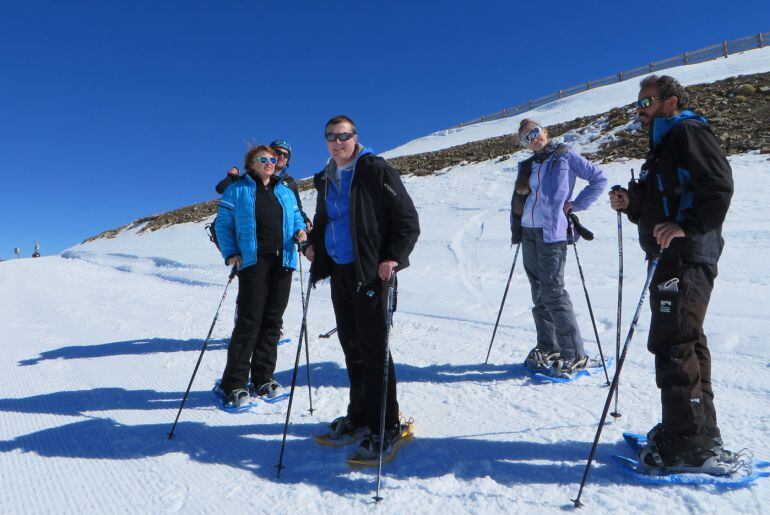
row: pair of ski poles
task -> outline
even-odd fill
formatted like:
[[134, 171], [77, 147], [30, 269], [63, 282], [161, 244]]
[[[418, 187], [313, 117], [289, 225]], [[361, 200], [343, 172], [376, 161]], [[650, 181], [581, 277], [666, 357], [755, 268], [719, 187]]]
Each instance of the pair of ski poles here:
[[[388, 288], [386, 318], [386, 330], [384, 352], [380, 421], [379, 434], [378, 466], [375, 495], [372, 499], [377, 503], [383, 500], [380, 494], [384, 445], [385, 424], [390, 361], [391, 360], [389, 347], [390, 331], [393, 324], [393, 313], [396, 285], [396, 276], [394, 272], [386, 284]], [[295, 385], [300, 352], [298, 348], [292, 381], [291, 390], [284, 429], [279, 461], [277, 465], [277, 477], [280, 477], [280, 472], [284, 468], [283, 459]], [[302, 333], [307, 338], [306, 320], [311, 288], [310, 285], [303, 306], [303, 324], [301, 329], [300, 344], [302, 340]], [[325, 334], [327, 338], [336, 332], [336, 328]]]
[[[606, 362], [600, 341], [593, 311], [582, 268], [579, 257], [576, 238], [573, 237], [573, 232], [578, 234], [588, 242], [594, 239], [593, 233], [582, 225], [576, 215], [570, 210], [567, 215], [568, 221], [568, 234], [572, 242], [583, 288], [592, 324], [599, 351], [607, 386], [610, 382], [606, 366]], [[484, 363], [487, 365], [500, 319], [507, 295], [521, 245], [521, 243], [518, 243], [502, 300], [493, 331], [486, 358]]]
[[[301, 289], [301, 294], [303, 301], [303, 314], [302, 323], [298, 345], [297, 354], [293, 376], [291, 393], [289, 403], [289, 411], [291, 408], [291, 403], [294, 391], [299, 358], [302, 345], [303, 335], [305, 343], [307, 376], [309, 399], [310, 406], [309, 410], [311, 414], [313, 413], [311, 380], [310, 375], [310, 366], [309, 347], [307, 337], [306, 321], [307, 311], [307, 304], [309, 301], [310, 286], [308, 289], [307, 297], [305, 297], [304, 290], [304, 284], [301, 255], [299, 261]], [[173, 439], [175, 434], [175, 430], [203, 357], [209, 343], [214, 328], [218, 319], [220, 311], [229, 287], [237, 273], [237, 267], [235, 264], [232, 268], [222, 297], [217, 308], [215, 315], [201, 350], [186, 390], [177, 413], [176, 417], [168, 436], [169, 439]], [[286, 436], [284, 433], [284, 443]]]

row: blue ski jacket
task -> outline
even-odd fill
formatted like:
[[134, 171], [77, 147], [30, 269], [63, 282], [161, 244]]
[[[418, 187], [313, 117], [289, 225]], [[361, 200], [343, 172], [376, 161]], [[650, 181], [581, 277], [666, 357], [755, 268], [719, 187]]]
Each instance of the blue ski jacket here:
[[[241, 270], [257, 263], [257, 230], [255, 216], [255, 204], [256, 182], [246, 173], [226, 189], [219, 202], [215, 226], [217, 238], [224, 261], [235, 255], [241, 255], [242, 260]], [[283, 214], [282, 224], [283, 236], [282, 266], [289, 269], [297, 269], [297, 253], [295, 245], [294, 236], [298, 230], [305, 229], [305, 224], [293, 192], [281, 181], [275, 185], [274, 192], [282, 208]]]

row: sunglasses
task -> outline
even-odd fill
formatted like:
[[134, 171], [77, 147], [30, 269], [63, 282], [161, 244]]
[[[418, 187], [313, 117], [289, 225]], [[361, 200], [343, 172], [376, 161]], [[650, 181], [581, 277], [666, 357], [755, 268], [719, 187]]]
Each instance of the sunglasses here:
[[275, 148], [273, 148], [274, 152], [287, 159], [288, 159], [290, 155], [289, 152], [280, 150]]
[[522, 146], [527, 147], [533, 140], [541, 135], [542, 131], [542, 127], [536, 126], [525, 134], [520, 140]]
[[268, 163], [272, 164], [276, 164], [278, 158], [274, 157], [270, 157], [260, 156], [255, 158], [255, 160], [264, 165]]
[[661, 100], [665, 97], [648, 96], [640, 99], [635, 102], [636, 109], [645, 109], [649, 107], [655, 100]]
[[326, 133], [325, 136], [326, 141], [331, 142], [335, 142], [333, 141], [338, 140], [344, 142], [349, 140], [355, 136], [355, 134], [350, 132], [344, 132], [340, 133]]

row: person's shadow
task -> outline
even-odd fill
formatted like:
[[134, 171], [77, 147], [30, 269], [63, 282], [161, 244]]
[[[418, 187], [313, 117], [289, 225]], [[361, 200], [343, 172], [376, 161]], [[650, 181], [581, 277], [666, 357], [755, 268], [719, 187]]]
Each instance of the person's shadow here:
[[[196, 339], [180, 340], [161, 338], [150, 338], [89, 345], [81, 345], [67, 346], [52, 350], [43, 352], [37, 357], [20, 361], [18, 366], [32, 366], [48, 360], [62, 359], [67, 360], [109, 357], [124, 355], [142, 355], [190, 351], [200, 351], [203, 346], [204, 340]], [[207, 350], [216, 350], [226, 348], [229, 339], [209, 340]]]

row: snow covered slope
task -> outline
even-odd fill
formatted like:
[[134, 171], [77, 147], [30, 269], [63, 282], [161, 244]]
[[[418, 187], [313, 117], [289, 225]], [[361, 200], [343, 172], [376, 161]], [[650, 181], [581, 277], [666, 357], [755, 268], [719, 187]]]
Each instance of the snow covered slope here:
[[[438, 150], [469, 142], [513, 133], [517, 131], [521, 120], [525, 118], [533, 118], [545, 125], [566, 122], [579, 117], [602, 113], [616, 107], [625, 106], [637, 98], [638, 86], [643, 77], [639, 77], [584, 92], [546, 105], [513, 117], [457, 128], [444, 130], [413, 140], [382, 154], [386, 158]], [[770, 47], [761, 48], [717, 60], [663, 70], [657, 73], [670, 75], [676, 78], [685, 86], [695, 84], [712, 82], [734, 76], [770, 71]]]
[[[203, 224], [188, 224], [141, 235], [132, 232], [74, 247], [60, 256], [0, 262], [0, 376], [0, 513], [223, 513], [357, 513], [369, 510], [375, 474], [346, 467], [346, 449], [323, 448], [309, 438], [346, 409], [347, 379], [339, 342], [316, 337], [335, 326], [327, 283], [312, 292], [309, 319], [313, 414], [307, 413], [306, 365], [302, 362], [281, 480], [274, 478], [287, 404], [261, 404], [255, 412], [233, 415], [214, 408], [209, 390], [223, 369], [234, 308], [235, 286], [229, 292], [173, 441], [166, 438], [226, 283], [228, 271], [203, 232]], [[423, 230], [409, 269], [399, 275], [400, 293], [391, 345], [398, 372], [401, 410], [416, 419], [416, 437], [383, 472], [383, 513], [555, 513], [572, 506], [607, 390], [601, 374], [567, 385], [537, 384], [517, 366], [534, 343], [528, 283], [518, 263], [489, 364], [482, 366], [513, 255], [509, 245], [508, 206], [515, 175], [510, 168], [524, 153], [508, 161], [479, 163], [405, 181], [417, 205]], [[765, 206], [770, 193], [770, 162], [764, 154], [731, 155], [737, 190], [725, 228], [726, 246], [706, 325], [713, 356], [716, 403], [727, 448], [750, 448], [758, 458], [770, 459], [770, 348], [767, 344], [770, 228]], [[606, 426], [583, 500], [592, 513], [764, 513], [770, 505], [770, 478], [743, 489], [678, 486], [650, 489], [625, 475], [610, 455], [626, 452], [622, 431], [645, 431], [659, 420], [659, 404], [651, 357], [645, 348], [649, 318], [646, 309], [623, 371], [619, 409], [624, 415]], [[615, 214], [603, 197], [580, 220], [596, 234], [596, 240], [578, 245], [605, 353], [614, 354], [617, 257]], [[641, 292], [645, 267], [632, 225], [625, 223], [624, 333]], [[571, 248], [565, 275], [589, 353], [598, 352]], [[283, 327], [296, 341], [301, 313], [299, 274], [295, 279]], [[293, 343], [279, 347], [277, 379], [289, 385], [296, 348]], [[611, 184], [626, 183], [638, 160], [604, 165]], [[305, 198], [308, 211], [314, 210], [314, 195]], [[586, 142], [572, 141], [580, 151]]]

